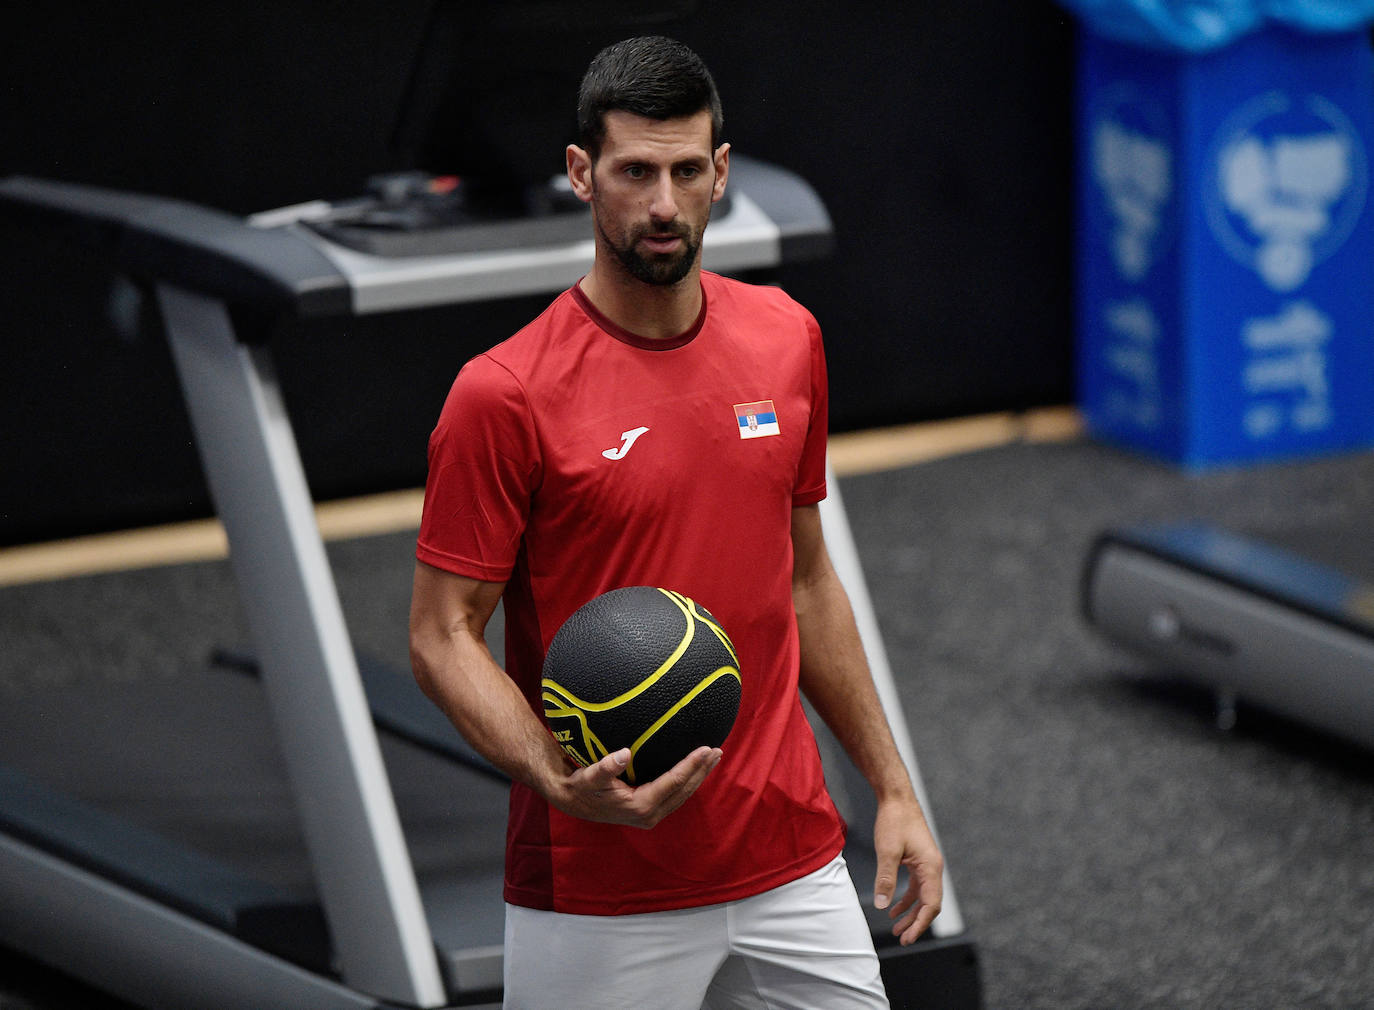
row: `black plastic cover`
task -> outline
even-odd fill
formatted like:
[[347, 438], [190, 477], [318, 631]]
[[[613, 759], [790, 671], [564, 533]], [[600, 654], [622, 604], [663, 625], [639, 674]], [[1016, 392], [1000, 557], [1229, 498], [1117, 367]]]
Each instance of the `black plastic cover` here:
[[220, 300], [233, 307], [273, 315], [286, 313], [311, 317], [351, 314], [351, 289], [345, 276], [317, 249], [287, 229], [259, 229], [232, 215], [179, 200], [71, 183], [16, 176], [0, 181], [0, 218], [29, 228], [40, 229], [108, 252], [113, 268], [141, 280], [167, 283]]

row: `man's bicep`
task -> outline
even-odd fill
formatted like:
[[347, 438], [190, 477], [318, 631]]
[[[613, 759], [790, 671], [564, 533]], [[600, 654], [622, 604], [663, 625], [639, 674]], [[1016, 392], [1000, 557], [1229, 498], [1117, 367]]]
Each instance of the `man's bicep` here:
[[793, 587], [794, 593], [811, 583], [830, 569], [830, 563], [824, 540], [819, 505], [811, 504], [792, 508], [791, 535], [793, 551]]
[[423, 629], [442, 634], [465, 630], [481, 638], [507, 583], [480, 580], [450, 572], [421, 561], [416, 561], [412, 594], [411, 623], [412, 635]]

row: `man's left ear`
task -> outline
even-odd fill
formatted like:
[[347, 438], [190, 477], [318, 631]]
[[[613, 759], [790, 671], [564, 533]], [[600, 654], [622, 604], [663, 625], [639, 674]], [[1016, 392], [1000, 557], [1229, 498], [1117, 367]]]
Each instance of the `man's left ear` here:
[[729, 143], [723, 143], [716, 150], [713, 157], [715, 172], [715, 181], [712, 196], [712, 202], [719, 201], [724, 194], [729, 172], [729, 159], [730, 147]]

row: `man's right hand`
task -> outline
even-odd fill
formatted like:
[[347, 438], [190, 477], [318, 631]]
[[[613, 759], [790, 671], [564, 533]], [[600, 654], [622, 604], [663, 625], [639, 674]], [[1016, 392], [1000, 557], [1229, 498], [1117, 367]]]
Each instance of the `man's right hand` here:
[[620, 778], [632, 755], [628, 748], [611, 753], [594, 765], [576, 769], [554, 785], [547, 795], [552, 804], [565, 813], [589, 820], [651, 829], [684, 803], [701, 784], [722, 757], [721, 749], [702, 746], [656, 779], [634, 787]]

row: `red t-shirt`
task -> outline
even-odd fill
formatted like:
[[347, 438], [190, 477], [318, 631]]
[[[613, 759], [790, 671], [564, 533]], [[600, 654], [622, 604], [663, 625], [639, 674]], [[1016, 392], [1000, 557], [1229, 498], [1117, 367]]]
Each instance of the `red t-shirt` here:
[[844, 828], [824, 786], [818, 750], [798, 696], [798, 634], [791, 599], [792, 507], [816, 503], [825, 496], [826, 376], [819, 328], [810, 313], [780, 291], [702, 273], [703, 312], [689, 332], [669, 341], [648, 341], [615, 327], [574, 286], [512, 338], [467, 363], [452, 388], [430, 442], [428, 485], [417, 554], [420, 561], [470, 578], [505, 582], [506, 669], [537, 713], [544, 652], [566, 617], [593, 596], [631, 584], [680, 590], [719, 619], [738, 650], [743, 684], [740, 712], [718, 765], [686, 803], [651, 831], [594, 823], [564, 815], [520, 783], [512, 787], [506, 856], [506, 900], [514, 904], [581, 914], [624, 914], [711, 904], [756, 894], [819, 868], [840, 852]]

